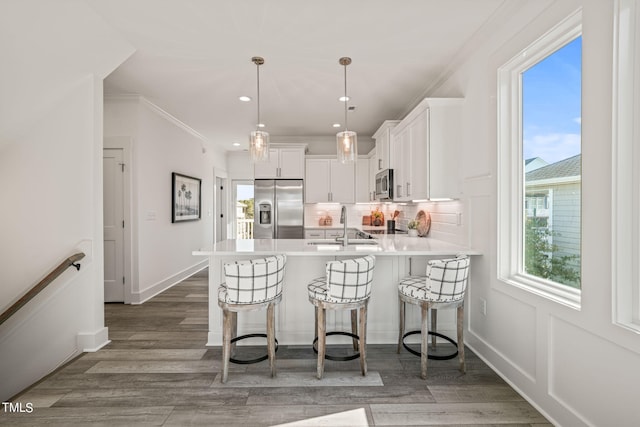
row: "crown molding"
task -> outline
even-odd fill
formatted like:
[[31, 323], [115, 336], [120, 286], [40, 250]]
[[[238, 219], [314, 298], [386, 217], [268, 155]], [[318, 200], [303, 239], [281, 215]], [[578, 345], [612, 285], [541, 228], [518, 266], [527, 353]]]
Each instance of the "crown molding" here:
[[109, 101], [114, 102], [137, 102], [171, 123], [200, 140], [204, 142], [211, 143], [211, 141], [203, 135], [195, 130], [185, 123], [141, 95], [133, 94], [105, 94], [104, 99], [105, 102]]

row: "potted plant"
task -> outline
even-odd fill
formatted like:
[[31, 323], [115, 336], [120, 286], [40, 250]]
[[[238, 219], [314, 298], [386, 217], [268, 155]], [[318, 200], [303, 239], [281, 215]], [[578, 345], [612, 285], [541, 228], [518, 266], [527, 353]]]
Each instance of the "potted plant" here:
[[411, 237], [416, 237], [418, 236], [418, 232], [417, 230], [419, 223], [417, 220], [411, 220], [407, 225], [408, 231], [408, 235]]
[[384, 216], [382, 212], [378, 210], [374, 210], [376, 211], [372, 211], [371, 215], [372, 219], [372, 224], [375, 226], [379, 226], [383, 225], [384, 220]]

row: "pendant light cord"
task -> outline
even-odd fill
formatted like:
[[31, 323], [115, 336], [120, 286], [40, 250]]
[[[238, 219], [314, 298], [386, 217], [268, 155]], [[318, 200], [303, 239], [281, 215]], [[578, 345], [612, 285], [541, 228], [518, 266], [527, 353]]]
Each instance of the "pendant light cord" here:
[[259, 130], [260, 124], [260, 78], [259, 73], [260, 63], [256, 61], [257, 73], [257, 120], [256, 129]]
[[345, 131], [349, 130], [348, 129], [347, 120], [347, 105], [348, 101], [347, 90], [347, 64], [345, 64], [344, 67], [344, 87], [345, 99], [344, 103], [345, 119]]

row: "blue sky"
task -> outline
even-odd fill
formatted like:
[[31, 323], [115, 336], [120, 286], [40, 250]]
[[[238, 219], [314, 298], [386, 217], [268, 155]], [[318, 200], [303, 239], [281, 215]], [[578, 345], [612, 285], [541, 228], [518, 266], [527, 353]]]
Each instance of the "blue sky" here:
[[581, 153], [581, 62], [582, 38], [579, 37], [524, 72], [522, 76], [523, 98], [523, 158], [540, 157], [550, 164]]
[[245, 185], [239, 184], [237, 187], [237, 199], [239, 200], [243, 200], [252, 199], [254, 196], [254, 189], [253, 185]]

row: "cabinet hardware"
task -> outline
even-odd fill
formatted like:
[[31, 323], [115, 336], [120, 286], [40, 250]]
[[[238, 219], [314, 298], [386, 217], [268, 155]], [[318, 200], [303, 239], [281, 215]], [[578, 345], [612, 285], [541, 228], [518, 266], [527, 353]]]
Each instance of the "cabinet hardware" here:
[[382, 168], [382, 159], [378, 159], [378, 169], [381, 170]]
[[408, 198], [411, 194], [410, 187], [411, 183], [409, 182], [407, 182], [406, 185], [406, 195]]

